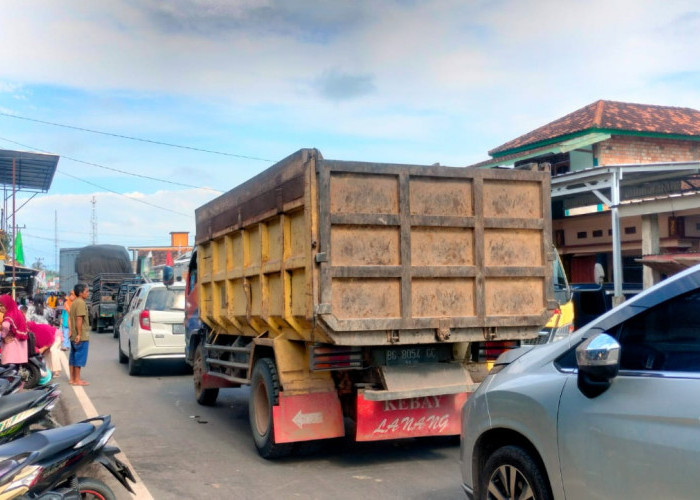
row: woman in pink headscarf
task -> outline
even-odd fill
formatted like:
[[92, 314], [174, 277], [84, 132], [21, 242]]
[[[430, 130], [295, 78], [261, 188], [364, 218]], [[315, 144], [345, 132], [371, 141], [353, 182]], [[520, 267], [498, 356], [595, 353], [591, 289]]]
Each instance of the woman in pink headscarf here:
[[0, 356], [0, 361], [3, 365], [8, 364], [18, 364], [27, 363], [28, 359], [27, 332], [27, 327], [26, 320], [23, 313], [19, 309], [16, 303], [10, 295], [0, 295], [0, 311], [4, 314], [2, 322], [0, 326], [0, 335], [2, 339], [2, 352]]

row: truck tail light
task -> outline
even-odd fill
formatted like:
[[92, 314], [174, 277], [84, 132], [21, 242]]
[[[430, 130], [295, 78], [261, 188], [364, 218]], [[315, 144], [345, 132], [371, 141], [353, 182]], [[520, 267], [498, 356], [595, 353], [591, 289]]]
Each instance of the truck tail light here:
[[478, 350], [476, 354], [476, 361], [481, 362], [491, 362], [496, 360], [500, 354], [506, 351], [520, 346], [519, 341], [515, 340], [509, 341], [494, 341], [480, 342], [478, 345]]
[[144, 330], [151, 330], [150, 315], [150, 314], [149, 310], [144, 310], [140, 313], [139, 318], [139, 320], [140, 328]]
[[338, 346], [326, 345], [314, 345], [311, 350], [310, 361], [311, 369], [317, 371], [344, 369], [358, 369], [363, 367], [361, 347]]

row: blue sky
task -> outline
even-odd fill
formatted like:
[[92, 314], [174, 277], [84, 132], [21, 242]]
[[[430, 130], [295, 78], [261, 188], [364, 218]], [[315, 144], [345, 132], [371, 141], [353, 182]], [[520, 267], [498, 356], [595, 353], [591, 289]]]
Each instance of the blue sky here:
[[[700, 7], [696, 1], [606, 0], [572, 1], [391, 1], [173, 0], [166, 2], [147, 0], [99, 1], [5, 0], [0, 22], [0, 113], [109, 133], [225, 153], [215, 154], [102, 135], [0, 115], [0, 148], [51, 152], [62, 156], [50, 191], [31, 200], [17, 214], [29, 263], [40, 257], [49, 268], [55, 268], [54, 213], [58, 219], [59, 248], [90, 244], [92, 197], [97, 198], [98, 242], [135, 246], [169, 244], [169, 231], [194, 231], [193, 209], [300, 148], [316, 147], [329, 159], [464, 166], [486, 159], [488, 150], [599, 99], [700, 108], [699, 65]], [[171, 184], [120, 173], [112, 169], [176, 182]]]

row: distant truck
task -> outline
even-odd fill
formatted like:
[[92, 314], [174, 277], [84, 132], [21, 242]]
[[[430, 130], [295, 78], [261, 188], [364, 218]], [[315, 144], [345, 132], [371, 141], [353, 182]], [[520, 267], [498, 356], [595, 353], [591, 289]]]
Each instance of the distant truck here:
[[111, 296], [117, 293], [113, 290], [115, 275], [119, 275], [117, 285], [126, 277], [134, 276], [128, 252], [125, 247], [117, 245], [94, 245], [80, 248], [61, 249], [60, 271], [60, 289], [68, 294], [77, 283], [84, 283], [90, 288], [91, 298], [88, 302], [92, 329], [101, 332], [113, 324], [114, 310], [117, 306]]
[[118, 333], [119, 325], [125, 314], [131, 298], [139, 286], [145, 282], [145, 280], [142, 276], [134, 275], [121, 281], [117, 294], [116, 303], [116, 310], [114, 316], [114, 330], [113, 334], [114, 338], [118, 338]]
[[115, 328], [115, 316], [117, 312], [118, 304], [118, 296], [121, 284], [126, 280], [132, 280], [136, 278], [135, 273], [100, 273], [94, 278], [90, 287], [89, 309], [91, 330], [101, 333], [109, 327]]
[[75, 262], [82, 248], [61, 248], [59, 258], [59, 290], [68, 294], [72, 291], [74, 287], [78, 282], [78, 275], [75, 266]]
[[344, 419], [354, 420], [354, 438], [359, 441], [459, 434], [461, 406], [487, 374], [489, 352], [496, 346], [535, 338], [557, 307], [553, 292], [549, 171], [492, 170], [325, 160], [316, 149], [303, 149], [196, 210], [196, 245], [186, 281], [187, 361], [193, 365], [195, 398], [201, 405], [214, 405], [220, 388], [250, 385], [249, 411], [252, 436], [261, 457], [272, 458], [291, 453], [293, 443], [345, 435]]

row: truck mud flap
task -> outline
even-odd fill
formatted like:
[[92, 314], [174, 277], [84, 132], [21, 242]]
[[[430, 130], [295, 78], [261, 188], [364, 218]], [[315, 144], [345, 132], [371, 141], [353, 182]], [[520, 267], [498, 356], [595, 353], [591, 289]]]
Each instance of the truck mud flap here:
[[448, 394], [379, 401], [366, 400], [360, 391], [357, 398], [356, 441], [372, 441], [429, 436], [444, 436], [460, 434], [462, 408], [468, 397], [469, 393]]
[[320, 392], [307, 394], [291, 395], [279, 394], [279, 405], [273, 407], [274, 434], [276, 443], [284, 443], [341, 437], [345, 435], [343, 417], [339, 399], [336, 392]]

